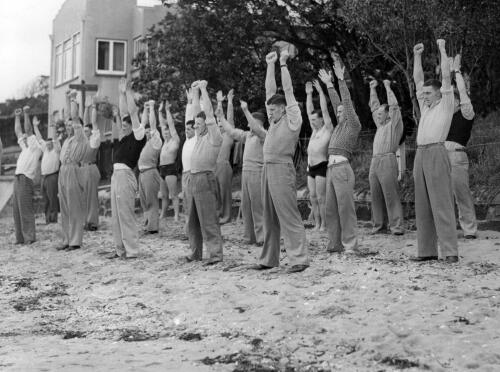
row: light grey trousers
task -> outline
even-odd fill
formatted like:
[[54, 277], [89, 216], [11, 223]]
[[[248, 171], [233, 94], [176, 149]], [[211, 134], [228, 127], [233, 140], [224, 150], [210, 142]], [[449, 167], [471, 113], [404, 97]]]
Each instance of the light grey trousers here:
[[264, 222], [264, 243], [259, 262], [261, 264], [270, 267], [275, 267], [279, 266], [280, 247], [280, 235], [282, 231], [286, 251], [291, 265], [309, 264], [308, 249], [305, 231], [297, 204], [296, 181], [296, 176], [295, 169], [292, 163], [265, 163], [263, 168], [262, 179], [263, 216]]
[[221, 162], [217, 162], [216, 165], [215, 175], [218, 183], [219, 195], [219, 200], [220, 202], [218, 210], [221, 225], [227, 223], [231, 221], [232, 207], [232, 178], [233, 172], [229, 161], [223, 161]]
[[[418, 253], [418, 257], [436, 256], [443, 257], [458, 256], [456, 224], [453, 201], [451, 175], [451, 167], [447, 151], [442, 143], [438, 143], [418, 147], [415, 158], [413, 171], [415, 186], [415, 205]], [[438, 240], [441, 249], [438, 253]]]
[[217, 208], [218, 202], [217, 183], [214, 173], [210, 171], [209, 172], [191, 173], [188, 180], [188, 185], [190, 201], [189, 210], [189, 215], [187, 223], [187, 232], [190, 244], [191, 252], [191, 258], [195, 260], [201, 260], [203, 251], [203, 243], [205, 243], [209, 255], [209, 259], [223, 259], [223, 252], [222, 239]]
[[244, 239], [251, 243], [263, 243], [264, 239], [263, 226], [263, 208], [261, 186], [262, 188], [262, 170], [257, 171], [251, 170], [242, 170], [241, 191], [241, 208], [244, 227]]
[[99, 183], [101, 176], [96, 164], [88, 164], [81, 167], [84, 179], [85, 186], [85, 190], [86, 210], [87, 211], [86, 218], [86, 224], [97, 227], [99, 222], [99, 210], [98, 189]]
[[35, 218], [33, 201], [34, 193], [34, 189], [33, 180], [27, 177], [23, 173], [15, 176], [14, 184], [13, 207], [13, 213], [16, 239], [16, 243], [25, 243], [30, 241], [33, 242], [36, 240], [35, 227]]
[[111, 196], [112, 218], [112, 229], [116, 252], [118, 256], [137, 257], [139, 252], [138, 233], [138, 227], [135, 212], [135, 201], [137, 189], [137, 181], [134, 172], [129, 169], [124, 170], [114, 170], [111, 180]]
[[355, 179], [353, 171], [348, 161], [328, 166], [326, 185], [326, 224], [329, 240], [327, 250], [331, 251], [355, 250], [358, 246], [356, 231], [357, 219], [354, 201], [354, 185]]
[[60, 169], [59, 178], [59, 198], [61, 217], [61, 223], [63, 235], [63, 245], [77, 246], [81, 246], [83, 238], [83, 233], [86, 216], [86, 210], [84, 190], [84, 182], [81, 168], [75, 164], [63, 164]]
[[477, 221], [473, 199], [469, 185], [469, 161], [466, 152], [462, 151], [448, 151], [448, 155], [451, 163], [451, 168], [452, 188], [456, 204], [458, 208], [459, 220], [460, 225], [463, 231], [464, 235], [471, 235], [475, 236], [477, 232]]
[[139, 192], [140, 200], [146, 222], [146, 231], [159, 231], [159, 201], [158, 194], [162, 180], [157, 168], [151, 168], [140, 172], [139, 177]]
[[398, 181], [397, 182], [398, 172], [398, 167], [396, 157], [392, 152], [387, 154], [373, 156], [371, 163], [369, 175], [369, 179], [371, 195], [372, 215], [373, 231], [379, 231], [389, 227], [392, 233], [398, 233], [403, 232], [403, 210], [400, 199]]

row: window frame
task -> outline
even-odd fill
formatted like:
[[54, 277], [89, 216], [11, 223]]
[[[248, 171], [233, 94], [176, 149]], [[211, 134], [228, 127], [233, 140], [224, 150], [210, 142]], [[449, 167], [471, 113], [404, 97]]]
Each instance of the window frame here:
[[[77, 61], [77, 57], [81, 58], [81, 49], [82, 41], [81, 32], [77, 31], [69, 36], [68, 38], [64, 39], [59, 43], [55, 45], [54, 50], [55, 61], [54, 65], [55, 69], [55, 74], [54, 85], [57, 87], [68, 83], [79, 78], [81, 71], [80, 71], [76, 72], [76, 66], [78, 65], [79, 69], [81, 70], [81, 61]], [[75, 37], [79, 34], [79, 42], [77, 43], [80, 47], [80, 57], [75, 54], [76, 49], [75, 46]], [[71, 61], [70, 65], [71, 66], [67, 66], [65, 55], [65, 51], [69, 51], [70, 51]], [[70, 42], [70, 47], [66, 50], [64, 48], [64, 47], [67, 42]], [[69, 67], [71, 71], [68, 78], [66, 78], [68, 67]], [[62, 58], [61, 59], [60, 64], [60, 69], [59, 64], [58, 57]], [[61, 78], [59, 81], [59, 72], [61, 74]], [[58, 47], [60, 51], [58, 54]]]
[[[128, 46], [127, 40], [113, 39], [96, 38], [95, 47], [96, 54], [95, 59], [95, 71], [96, 75], [107, 75], [122, 76], [126, 76], [127, 70], [128, 54]], [[99, 54], [98, 55], [99, 46], [99, 42], [107, 42], [109, 46], [109, 61], [108, 59], [109, 66], [109, 70], [103, 70], [98, 68]], [[119, 71], [113, 70], [114, 45], [116, 43], [120, 43], [124, 44], [124, 59], [123, 64], [124, 68], [123, 71]]]

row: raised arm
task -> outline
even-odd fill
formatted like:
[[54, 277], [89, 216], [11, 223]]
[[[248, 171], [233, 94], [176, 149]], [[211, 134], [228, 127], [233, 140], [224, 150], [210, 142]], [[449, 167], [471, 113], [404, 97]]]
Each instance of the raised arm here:
[[372, 118], [378, 128], [382, 123], [378, 120], [378, 115], [377, 117], [376, 112], [380, 107], [380, 102], [377, 94], [376, 87], [378, 86], [378, 82], [375, 80], [371, 80], [370, 83], [370, 98], [369, 103], [370, 109], [372, 113]]
[[193, 120], [200, 111], [201, 113], [200, 94], [200, 88], [198, 85], [199, 81], [194, 81], [191, 86], [192, 92], [192, 109], [191, 107], [192, 113], [192, 118]]
[[[334, 114], [337, 115], [337, 111], [338, 107], [341, 103], [340, 98], [334, 86], [333, 81], [333, 77], [331, 71], [327, 71], [323, 69], [322, 68], [319, 72], [318, 76], [323, 82], [327, 87], [329, 98], [334, 110]], [[332, 54], [335, 56], [335, 61], [338, 57], [336, 55], [336, 54]]]
[[16, 135], [18, 139], [18, 140], [22, 138], [23, 134], [22, 128], [21, 125], [21, 121], [22, 109], [18, 108], [15, 111], [15, 123], [14, 127]]
[[263, 128], [249, 111], [247, 102], [243, 101], [240, 101], [241, 108], [248, 122], [249, 127], [255, 135], [257, 135], [260, 139], [264, 140], [267, 134], [266, 130]]
[[113, 106], [113, 115], [112, 130], [111, 141], [118, 140], [119, 138], [120, 131], [121, 125], [121, 114], [119, 108], [115, 106]]
[[89, 144], [91, 148], [95, 149], [99, 147], [100, 145], [100, 132], [97, 121], [97, 98], [96, 96], [92, 97], [91, 105], [85, 109], [90, 112], [92, 128], [92, 133], [89, 139]]
[[280, 55], [281, 79], [287, 105], [288, 106], [295, 104], [296, 100], [293, 91], [293, 86], [290, 74], [286, 63], [289, 57], [289, 54], [287, 50], [283, 50]]
[[234, 96], [234, 89], [230, 89], [227, 95], [227, 102], [228, 100], [227, 108], [227, 121], [233, 126], [235, 125], [234, 118], [234, 108], [233, 104]]
[[306, 98], [306, 108], [307, 114], [309, 118], [314, 110], [313, 97], [312, 98], [313, 91], [313, 87], [312, 82], [308, 81], [305, 86]]
[[140, 122], [139, 119], [138, 108], [135, 102], [134, 96], [134, 92], [129, 88], [131, 87], [127, 87], [126, 95], [128, 112], [132, 123], [132, 128], [134, 132], [140, 131], [140, 128], [142, 128], [142, 135], [138, 135], [135, 139], [140, 140], [143, 138], [144, 134], [144, 127], [142, 127]]
[[[83, 121], [84, 125], [91, 124], [91, 111], [92, 111], [91, 107], [92, 103], [90, 103], [85, 107], [83, 115]], [[94, 101], [94, 97], [92, 97], [92, 102]]]
[[467, 90], [465, 82], [461, 72], [461, 57], [459, 53], [454, 59], [453, 64], [453, 69], [455, 73], [455, 79], [460, 98], [460, 107], [462, 115], [468, 120], [472, 120], [475, 116], [475, 115], [471, 101], [467, 93]]
[[40, 144], [43, 144], [42, 147], [46, 147], [45, 146], [44, 140], [39, 129], [39, 127], [40, 121], [36, 115], [33, 118], [33, 127], [34, 133]]
[[265, 85], [266, 101], [275, 94], [276, 94], [277, 88], [275, 76], [275, 64], [278, 58], [277, 53], [274, 51], [267, 54], [266, 58], [267, 68], [265, 81]]
[[29, 106], [25, 106], [23, 109], [24, 117], [24, 130], [27, 136], [29, 136], [33, 135], [33, 128], [31, 122], [31, 120], [29, 114], [30, 108]]
[[[144, 128], [150, 122], [151, 114], [152, 111], [153, 115], [154, 118], [154, 106], [155, 102], [154, 100], [150, 100], [144, 104], [142, 113], [141, 117], [141, 121], [140, 123]], [[156, 117], [155, 120], [156, 122]]]
[[419, 86], [423, 85], [424, 81], [424, 74], [422, 64], [422, 54], [424, 50], [424, 45], [421, 43], [415, 45], [413, 50], [414, 52], [414, 65], [413, 74], [414, 82], [418, 91], [419, 87]]
[[325, 127], [326, 130], [331, 131], [333, 130], [333, 126], [331, 118], [328, 111], [328, 107], [326, 97], [320, 84], [318, 80], [314, 80], [314, 86], [318, 93], [320, 98], [320, 105], [322, 112], [323, 119]]
[[225, 97], [220, 89], [216, 94], [217, 105], [216, 112], [216, 116], [217, 118], [221, 117], [221, 116], [225, 118], [224, 116], [223, 109], [223, 102], [225, 98]]
[[199, 89], [200, 87], [201, 97], [203, 104], [204, 111], [206, 115], [207, 120], [215, 120], [214, 112], [211, 100], [208, 93], [207, 88], [207, 84], [208, 84], [206, 80], [202, 80], [198, 82]]
[[171, 106], [171, 104], [166, 99], [165, 104], [166, 120], [168, 127], [168, 129], [173, 140], [177, 142], [178, 143], [180, 143], [180, 138], [176, 129], [173, 117], [170, 110]]
[[443, 91], [452, 89], [451, 84], [451, 76], [450, 65], [446, 50], [445, 43], [445, 39], [438, 39], [437, 42], [438, 48], [440, 52], [441, 58], [441, 65], [442, 83], [442, 87]]
[[127, 81], [125, 78], [121, 78], [119, 82], [118, 88], [119, 94], [119, 112], [120, 118], [124, 117], [128, 115], [128, 109], [126, 91], [127, 93]]
[[77, 94], [78, 94], [76, 90], [72, 90], [70, 93], [70, 115], [73, 122], [74, 123], [80, 123], [79, 113], [78, 111]]
[[71, 119], [71, 90], [67, 90], [65, 94], [65, 106], [63, 116], [64, 121], [67, 122]]
[[337, 60], [334, 65], [334, 71], [338, 79], [340, 93], [341, 95], [341, 99], [344, 110], [344, 117], [345, 115], [347, 125], [354, 127], [362, 128], [358, 117], [355, 111], [350, 94], [349, 90], [344, 79], [345, 66], [340, 65], [340, 60]]
[[389, 107], [389, 116], [391, 120], [391, 124], [395, 127], [401, 127], [401, 135], [402, 133], [402, 124], [403, 126], [401, 111], [396, 97], [391, 87], [391, 82], [388, 80], [384, 80], [383, 83], [386, 90], [387, 96], [387, 103]]
[[186, 92], [187, 102], [185, 116], [185, 125], [189, 120], [193, 120], [194, 119], [193, 110], [193, 90], [194, 89], [190, 88], [186, 90]]

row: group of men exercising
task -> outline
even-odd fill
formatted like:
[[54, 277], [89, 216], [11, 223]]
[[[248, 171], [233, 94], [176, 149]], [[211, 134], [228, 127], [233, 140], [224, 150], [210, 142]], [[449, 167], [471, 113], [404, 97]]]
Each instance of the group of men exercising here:
[[[235, 128], [232, 89], [225, 98], [222, 92], [217, 92], [217, 106], [214, 111], [205, 80], [195, 81], [187, 92], [185, 123], [186, 140], [182, 147], [182, 175], [183, 207], [186, 218], [185, 231], [189, 239], [190, 252], [185, 261], [202, 261], [204, 246], [208, 255], [206, 265], [213, 265], [223, 261], [223, 242], [220, 225], [231, 221], [231, 191], [232, 169], [229, 159], [234, 141], [244, 144], [241, 190], [241, 206], [245, 241], [262, 247], [259, 260], [251, 269], [264, 270], [279, 266], [280, 242], [282, 237], [290, 264], [288, 272], [301, 272], [309, 266], [308, 244], [297, 202], [295, 169], [293, 159], [303, 121], [287, 65], [288, 50], [270, 52], [266, 57], [267, 69], [265, 83], [265, 112], [250, 111], [246, 102], [239, 102], [248, 124], [248, 131]], [[474, 113], [460, 69], [460, 56], [448, 58], [444, 40], [437, 40], [441, 58], [441, 80], [424, 80], [421, 57], [424, 47], [418, 43], [414, 48], [414, 78], [421, 115], [417, 136], [417, 147], [414, 166], [416, 222], [418, 247], [415, 261], [443, 260], [447, 263], [456, 263], [458, 258], [454, 197], [459, 208], [459, 221], [466, 238], [475, 238], [477, 229], [474, 206], [468, 184], [468, 159], [464, 150], [471, 133]], [[17, 163], [14, 198], [14, 216], [17, 243], [30, 243], [36, 240], [33, 207], [33, 180], [41, 156], [42, 190], [46, 207], [46, 223], [56, 222], [59, 208], [64, 242], [57, 250], [73, 250], [81, 247], [84, 228], [94, 230], [98, 225], [97, 187], [100, 176], [95, 164], [101, 136], [97, 121], [97, 101], [95, 97], [80, 118], [75, 92], [67, 92], [66, 138], [61, 146], [59, 137], [44, 141], [38, 129], [39, 121], [35, 116], [31, 125], [28, 107], [24, 109], [24, 134], [21, 128], [22, 109], [15, 110], [15, 130], [22, 150]], [[145, 233], [158, 233], [160, 216], [159, 191], [163, 195], [162, 217], [172, 199], [175, 220], [180, 220], [176, 160], [181, 143], [168, 102], [161, 102], [158, 111], [160, 131], [156, 121], [155, 101], [146, 101], [141, 117], [130, 84], [123, 78], [119, 84], [119, 106], [113, 110], [113, 124], [111, 133], [113, 172], [111, 183], [112, 227], [115, 249], [107, 258], [136, 258], [139, 253], [139, 228], [135, 215], [135, 197], [138, 190], [145, 218]], [[306, 83], [306, 109], [312, 132], [308, 147], [308, 185], [315, 229], [328, 232], [327, 252], [360, 254], [366, 249], [359, 244], [356, 230], [357, 220], [354, 199], [355, 176], [350, 163], [355, 152], [361, 125], [344, 78], [344, 66], [338, 55], [332, 52], [333, 72], [320, 69], [317, 80]], [[383, 80], [387, 101], [381, 105], [377, 92], [377, 80], [370, 81], [370, 107], [376, 127], [369, 177], [372, 200], [373, 233], [390, 232], [395, 235], [404, 235], [403, 211], [398, 188], [398, 168], [396, 154], [403, 132], [402, 115], [390, 82]], [[283, 93], [278, 93], [275, 75], [276, 63], [279, 63]], [[319, 79], [326, 87], [336, 120], [329, 115], [328, 101]], [[314, 109], [313, 97], [314, 89], [319, 94], [320, 109]], [[227, 113], [222, 107], [227, 98]]]

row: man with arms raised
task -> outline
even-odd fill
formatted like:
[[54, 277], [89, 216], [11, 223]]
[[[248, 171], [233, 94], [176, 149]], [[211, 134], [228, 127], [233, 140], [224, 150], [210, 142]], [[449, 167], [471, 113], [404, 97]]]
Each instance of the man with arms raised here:
[[[451, 85], [450, 66], [445, 47], [445, 40], [439, 39], [437, 42], [441, 57], [441, 64], [442, 82], [432, 79], [424, 82], [424, 74], [422, 66], [422, 55], [424, 48], [423, 44], [417, 44], [414, 48], [414, 77], [421, 114], [417, 135], [417, 151], [415, 157], [413, 173], [415, 185], [415, 206], [417, 233], [417, 256], [411, 259], [419, 261], [437, 260], [439, 256], [449, 263], [454, 263], [458, 261], [457, 235], [452, 192], [451, 169], [448, 153], [444, 145], [449, 131], [455, 108], [453, 89]], [[438, 240], [442, 251], [438, 252]]]
[[[151, 234], [156, 234], [159, 230], [159, 203], [158, 194], [162, 180], [157, 167], [162, 144], [162, 140], [156, 126], [156, 118], [154, 110], [154, 101], [150, 101], [145, 104], [144, 110], [149, 111], [149, 120], [150, 128], [146, 130], [146, 137], [147, 141], [141, 152], [138, 162], [139, 173], [139, 193], [141, 204], [145, 218], [146, 233]], [[162, 102], [159, 109], [161, 112], [163, 104]]]
[[58, 181], [60, 162], [59, 160], [61, 148], [58, 138], [50, 139], [50, 138], [44, 141], [39, 129], [40, 122], [36, 116], [33, 119], [33, 125], [35, 134], [41, 146], [43, 153], [41, 164], [41, 174], [42, 178], [41, 183], [41, 192], [44, 203], [44, 209], [46, 224], [57, 223], [57, 221], [59, 211], [58, 188]]
[[250, 130], [246, 131], [234, 128], [224, 117], [222, 109], [216, 111], [219, 121], [222, 125], [225, 132], [235, 140], [245, 144], [243, 156], [243, 163], [241, 183], [241, 208], [244, 226], [244, 238], [248, 243], [253, 244], [262, 245], [264, 241], [263, 226], [263, 214], [261, 184], [263, 161], [263, 145], [267, 133], [263, 126], [266, 121], [265, 115], [260, 112], [250, 113], [246, 102], [241, 101], [241, 107], [247, 119]]
[[[138, 108], [135, 103], [133, 92], [128, 85], [127, 80], [122, 78], [119, 83], [119, 114], [113, 124], [112, 134], [113, 146], [113, 172], [111, 184], [112, 227], [115, 249], [107, 258], [125, 258], [130, 259], [135, 258], [139, 255], [138, 228], [135, 213], [135, 198], [137, 190], [137, 181], [133, 170], [136, 166], [142, 150], [146, 142], [144, 125], [139, 122]], [[143, 113], [143, 121], [148, 112], [146, 108]]]
[[349, 162], [354, 152], [361, 127], [359, 119], [355, 111], [348, 87], [344, 79], [344, 72], [345, 68], [337, 55], [332, 53], [334, 61], [334, 72], [337, 78], [341, 97], [340, 101], [331, 82], [328, 88], [331, 100], [337, 115], [337, 125], [334, 129], [328, 147], [329, 158], [328, 162], [326, 197], [326, 211], [327, 227], [329, 240], [327, 248], [328, 252], [336, 252], [340, 253], [346, 250], [352, 252], [358, 251], [358, 244], [355, 230], [357, 221], [353, 195], [355, 178]]
[[[34, 195], [34, 187], [33, 183], [42, 153], [42, 147], [34, 134], [29, 115], [30, 107], [26, 106], [22, 109], [15, 109], [15, 131], [21, 150], [17, 162], [15, 173], [13, 203], [13, 212], [16, 240], [16, 244], [30, 244], [36, 241], [35, 226], [35, 218], [33, 201]], [[24, 134], [21, 127], [21, 116], [24, 112]]]
[[[166, 214], [170, 198], [172, 201], [174, 212], [174, 221], [179, 221], [179, 203], [177, 183], [177, 155], [180, 144], [180, 139], [176, 130], [173, 118], [170, 109], [170, 103], [166, 100], [164, 106], [162, 102], [159, 111], [159, 120], [164, 142], [160, 155], [160, 174], [166, 184], [166, 195], [162, 195], [163, 199], [162, 204], [162, 216], [166, 218]], [[166, 114], [166, 121], [162, 111], [163, 107], [164, 107]]]
[[457, 89], [454, 93], [455, 97], [455, 108], [450, 129], [445, 144], [451, 164], [452, 189], [458, 209], [459, 218], [459, 222], [466, 239], [475, 239], [477, 232], [477, 221], [475, 211], [474, 203], [469, 185], [469, 161], [465, 148], [470, 138], [475, 115], [465, 84], [464, 79], [461, 73], [461, 56], [457, 55], [453, 62], [453, 67]]
[[297, 205], [296, 184], [296, 176], [293, 161], [293, 157], [298, 140], [302, 123], [301, 112], [293, 93], [292, 81], [286, 63], [289, 56], [288, 51], [282, 50], [280, 58], [281, 79], [285, 95], [276, 94], [275, 65], [278, 59], [277, 53], [273, 51], [266, 56], [267, 68], [265, 86], [267, 103], [266, 107], [270, 125], [263, 147], [264, 163], [262, 179], [263, 210], [264, 216], [264, 244], [258, 265], [252, 268], [259, 270], [264, 270], [279, 266], [280, 244], [280, 237], [282, 232], [286, 249], [291, 265], [287, 272], [299, 272], [304, 270], [309, 266], [308, 251], [305, 231]]
[[[370, 168], [369, 177], [371, 196], [373, 229], [371, 233], [378, 233], [383, 231], [387, 228], [395, 235], [403, 235], [403, 211], [399, 195], [398, 178], [398, 167], [396, 154], [403, 131], [402, 115], [395, 95], [390, 86], [390, 81], [384, 79], [383, 83], [387, 94], [387, 104], [380, 104], [376, 90], [378, 83], [373, 79], [370, 83], [370, 108], [372, 112], [372, 116], [377, 128], [373, 145], [373, 155]], [[385, 220], [386, 214], [388, 219], [388, 227]]]
[[[312, 97], [313, 89], [313, 83], [309, 82], [306, 83], [306, 89], [307, 99], [306, 104], [307, 112], [312, 131], [307, 149], [308, 155], [308, 186], [315, 224], [315, 230], [325, 231], [326, 227], [326, 211], [325, 207], [326, 187], [326, 175], [328, 163], [327, 159], [328, 149], [328, 145], [333, 129], [333, 125], [328, 110], [326, 98], [319, 82], [315, 79], [314, 86], [319, 95], [321, 109], [315, 111]], [[331, 83], [331, 79], [327, 73], [327, 82]], [[326, 73], [322, 70], [319, 75]]]
[[[229, 160], [234, 140], [229, 134], [225, 132], [225, 127], [219, 123], [223, 141], [218, 155], [215, 174], [219, 187], [219, 207], [218, 211], [221, 225], [231, 221], [232, 203], [232, 179], [233, 171]], [[233, 91], [231, 89], [227, 96], [228, 103], [227, 108], [227, 122], [234, 127]], [[223, 95], [222, 91], [217, 91], [217, 100], [218, 104], [217, 111], [223, 110], [222, 102], [226, 99]]]
[[212, 104], [208, 94], [206, 81], [198, 81], [193, 87], [193, 106], [200, 107], [199, 102], [195, 102], [198, 98], [198, 94], [194, 92], [198, 88], [201, 92], [202, 98], [205, 111], [197, 112], [195, 120], [196, 142], [191, 158], [191, 172], [188, 186], [190, 200], [189, 215], [187, 225], [187, 233], [189, 238], [191, 254], [185, 258], [189, 261], [202, 261], [203, 243], [205, 243], [209, 256], [207, 264], [211, 265], [222, 261], [223, 257], [222, 239], [217, 211], [217, 182], [214, 174], [217, 158], [222, 141], [222, 137], [215, 120]]

